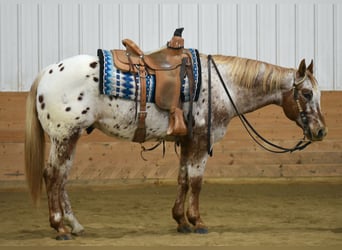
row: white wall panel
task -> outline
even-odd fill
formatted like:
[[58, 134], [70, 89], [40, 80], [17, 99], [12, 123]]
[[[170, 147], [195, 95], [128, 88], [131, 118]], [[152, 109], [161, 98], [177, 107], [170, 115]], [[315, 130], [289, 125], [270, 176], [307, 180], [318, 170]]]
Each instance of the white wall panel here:
[[138, 43], [143, 50], [154, 50], [163, 45], [171, 38], [176, 27], [184, 27], [185, 46], [197, 48], [203, 53], [235, 55], [266, 61], [288, 67], [297, 67], [301, 58], [306, 58], [308, 63], [313, 58], [315, 62], [315, 72], [322, 89], [329, 90], [342, 90], [342, 2], [338, 0], [177, 0], [0, 0], [0, 91], [26, 91], [40, 69], [61, 59], [82, 53], [96, 55], [97, 48], [123, 48], [121, 40], [128, 37]]
[[[29, 89], [32, 83], [27, 79], [34, 79], [37, 74], [39, 70], [39, 62], [38, 53], [39, 55], [38, 46], [38, 22], [39, 24], [38, 15], [38, 4], [29, 4], [25, 3], [20, 6], [21, 12], [21, 20], [20, 24], [21, 28], [21, 72], [17, 72], [21, 75], [21, 82], [18, 78], [19, 89], [20, 91]], [[28, 30], [30, 32], [24, 32]]]
[[249, 4], [240, 5], [238, 14], [239, 16], [238, 22], [239, 30], [239, 42], [240, 44], [238, 52], [238, 56], [251, 58], [258, 59], [258, 46], [257, 29], [258, 25], [257, 14], [257, 5], [253, 3], [247, 3]]
[[207, 3], [199, 6], [199, 18], [198, 23], [200, 28], [199, 29], [198, 50], [203, 51], [206, 47], [206, 53], [214, 54], [218, 54], [218, 37], [219, 39], [218, 32], [218, 6], [214, 4]]
[[82, 42], [82, 47], [80, 52], [83, 54], [94, 54], [98, 48], [102, 46], [102, 39], [100, 31], [100, 26], [99, 22], [100, 18], [100, 9], [99, 5], [96, 0], [86, 5], [81, 5], [80, 18], [80, 28], [81, 36], [80, 38]]
[[60, 29], [61, 29], [60, 34], [61, 38], [59, 39], [61, 43], [60, 54], [60, 58], [66, 58], [81, 53], [80, 48], [80, 27], [79, 23], [80, 17], [80, 6], [76, 3], [72, 3], [68, 2], [59, 6], [60, 10], [59, 21], [61, 26]]
[[300, 4], [296, 5], [296, 45], [296, 61], [298, 62], [305, 57], [308, 61], [312, 59], [316, 61], [315, 54], [315, 47], [317, 43], [315, 40], [315, 31], [316, 33], [315, 24], [316, 24], [315, 19], [315, 9], [313, 4], [309, 4], [305, 3], [306, 4]]
[[[165, 45], [166, 41], [170, 40], [170, 39], [173, 34], [175, 27], [180, 27], [180, 17], [179, 4], [177, 3], [168, 3], [164, 4], [161, 4], [160, 7], [160, 46]], [[185, 41], [185, 46], [189, 47], [187, 43], [187, 41]], [[184, 34], [186, 33], [185, 31]]]
[[277, 64], [282, 65], [286, 67], [295, 67], [299, 65], [299, 62], [297, 61], [296, 54], [296, 14], [295, 10], [296, 6], [292, 4], [282, 3], [277, 6]]
[[315, 71], [317, 75], [317, 79], [321, 87], [325, 89], [329, 88], [333, 84], [334, 80], [334, 67], [333, 69], [334, 61], [334, 45], [333, 43], [334, 39], [334, 35], [333, 31], [334, 27], [333, 18], [333, 4], [320, 4], [316, 6], [317, 23], [316, 42], [317, 40], [316, 49], [316, 57], [320, 60], [316, 60]]
[[275, 64], [277, 63], [277, 40], [276, 42], [277, 34], [277, 23], [276, 8], [276, 4], [259, 4], [257, 10], [257, 19], [258, 17], [257, 24], [258, 24], [257, 29], [257, 36], [258, 42], [257, 40], [258, 59], [264, 61], [269, 62]]
[[238, 5], [235, 3], [224, 2], [226, 3], [219, 4], [218, 11], [218, 52], [223, 54], [230, 55], [238, 55], [238, 46], [239, 42], [238, 37], [239, 39], [238, 32]]
[[39, 8], [39, 32], [40, 36], [39, 49], [39, 53], [41, 53], [41, 68], [52, 63], [55, 63], [62, 59], [59, 52], [60, 44], [60, 31], [59, 26], [60, 24], [58, 3], [49, 2], [48, 4], [41, 5]]
[[120, 35], [120, 5], [116, 3], [107, 3], [102, 5], [102, 12], [100, 28], [102, 29], [102, 48], [108, 49], [119, 48], [120, 44], [121, 44]]
[[329, 88], [329, 89], [333, 89], [342, 90], [342, 4], [335, 4], [334, 7], [334, 42], [333, 40], [334, 46], [334, 66], [333, 64], [334, 70], [334, 83], [330, 83], [332, 84]]
[[121, 32], [120, 32], [122, 39], [124, 38], [128, 38], [134, 41], [139, 44], [141, 44], [141, 39], [140, 32], [141, 28], [140, 11], [140, 5], [137, 3], [129, 3], [127, 4], [122, 4], [120, 9], [121, 17], [120, 15], [121, 20], [120, 27]]
[[0, 90], [3, 91], [10, 89], [18, 90], [18, 73], [19, 69], [18, 64], [18, 60], [21, 56], [18, 47], [21, 40], [18, 36], [20, 34], [18, 30], [18, 6], [12, 2], [1, 5], [0, 10], [0, 34], [1, 38], [0, 47], [0, 54], [1, 58], [0, 67]]
[[[181, 1], [180, 7], [179, 12], [180, 10], [180, 21], [179, 23], [181, 27], [185, 27], [186, 31], [184, 31], [183, 36], [185, 40], [187, 47], [194, 48], [199, 48], [199, 18], [198, 14], [199, 14], [198, 4], [194, 3], [186, 3], [186, 1]], [[200, 50], [203, 51], [203, 49]]]
[[157, 49], [160, 45], [160, 38], [159, 34], [160, 28], [160, 23], [159, 6], [160, 5], [152, 3], [154, 4], [147, 4], [141, 5], [141, 42], [140, 46], [144, 48], [145, 50], [149, 51]]

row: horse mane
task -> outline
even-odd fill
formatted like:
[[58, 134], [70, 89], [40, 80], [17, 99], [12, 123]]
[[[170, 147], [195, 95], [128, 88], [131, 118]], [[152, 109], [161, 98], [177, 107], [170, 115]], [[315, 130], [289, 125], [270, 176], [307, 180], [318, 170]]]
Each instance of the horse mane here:
[[296, 69], [286, 68], [268, 63], [251, 59], [229, 56], [219, 56], [217, 59], [220, 61], [225, 62], [231, 66], [230, 74], [233, 78], [235, 83], [243, 86], [247, 88], [253, 88], [261, 85], [257, 85], [257, 83], [262, 84], [262, 88], [264, 92], [268, 92], [274, 90], [279, 89], [281, 85], [283, 79], [289, 75], [287, 74], [294, 72]]

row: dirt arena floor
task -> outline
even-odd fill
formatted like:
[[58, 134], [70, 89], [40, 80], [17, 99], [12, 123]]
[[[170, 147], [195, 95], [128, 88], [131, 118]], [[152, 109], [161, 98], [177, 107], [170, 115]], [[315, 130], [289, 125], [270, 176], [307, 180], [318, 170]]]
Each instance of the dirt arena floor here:
[[202, 215], [209, 228], [209, 233], [205, 235], [191, 234], [183, 235], [176, 232], [176, 225], [171, 216], [171, 208], [175, 199], [176, 187], [175, 183], [132, 185], [107, 185], [101, 186], [89, 184], [79, 185], [71, 185], [69, 192], [75, 212], [86, 230], [83, 236], [77, 237], [70, 241], [55, 241], [55, 232], [49, 227], [46, 198], [44, 194], [40, 206], [37, 210], [32, 207], [28, 193], [22, 188], [7, 188], [0, 185], [0, 246], [126, 246], [280, 246], [325, 246], [342, 246], [342, 182], [310, 182], [292, 182], [284, 182], [250, 183], [212, 183], [208, 182], [204, 184], [200, 202]]

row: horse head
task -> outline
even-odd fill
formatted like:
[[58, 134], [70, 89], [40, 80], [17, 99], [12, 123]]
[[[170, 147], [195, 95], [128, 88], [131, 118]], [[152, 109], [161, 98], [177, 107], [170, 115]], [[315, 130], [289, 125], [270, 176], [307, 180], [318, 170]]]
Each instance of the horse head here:
[[320, 91], [318, 87], [317, 81], [313, 75], [313, 60], [307, 68], [304, 58], [300, 64], [298, 70], [295, 71], [294, 81], [291, 89], [283, 93], [283, 100], [282, 105], [284, 112], [289, 119], [295, 121], [298, 126], [302, 128], [306, 138], [312, 141], [321, 141], [327, 135], [327, 129], [324, 118], [321, 112], [320, 103]]

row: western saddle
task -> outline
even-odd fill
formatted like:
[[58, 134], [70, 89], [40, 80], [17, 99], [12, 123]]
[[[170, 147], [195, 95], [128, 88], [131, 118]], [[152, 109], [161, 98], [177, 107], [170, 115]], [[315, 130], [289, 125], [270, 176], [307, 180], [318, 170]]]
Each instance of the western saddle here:
[[[138, 125], [133, 140], [135, 142], [145, 142], [146, 130], [145, 120], [147, 115], [146, 106], [146, 75], [155, 75], [156, 82], [155, 97], [155, 103], [160, 109], [169, 111], [169, 126], [167, 131], [167, 135], [176, 136], [183, 136], [188, 134], [188, 129], [185, 123], [180, 99], [181, 85], [186, 75], [189, 78], [191, 107], [192, 107], [192, 96], [194, 80], [193, 75], [191, 54], [188, 50], [184, 49], [184, 40], [182, 37], [183, 28], [178, 28], [174, 33], [174, 35], [167, 45], [159, 50], [148, 54], [146, 54], [140, 49], [136, 43], [129, 39], [124, 39], [122, 42], [127, 50], [112, 50], [115, 67], [124, 72], [130, 72], [140, 77], [140, 102], [138, 116]], [[192, 109], [190, 108], [189, 114], [192, 114]], [[193, 122], [189, 122], [188, 125], [191, 126]]]

